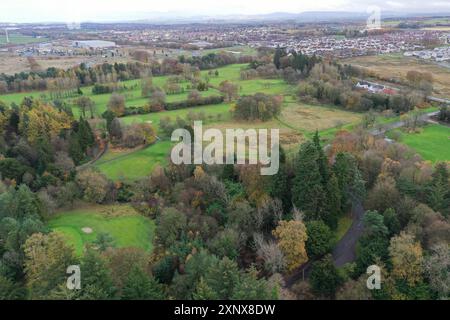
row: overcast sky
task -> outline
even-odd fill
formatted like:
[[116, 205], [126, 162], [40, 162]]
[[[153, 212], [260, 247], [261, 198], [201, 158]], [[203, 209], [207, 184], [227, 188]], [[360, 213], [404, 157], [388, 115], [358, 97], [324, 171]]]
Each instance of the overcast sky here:
[[297, 13], [307, 11], [354, 11], [365, 12], [367, 7], [371, 5], [378, 5], [383, 11], [428, 12], [450, 12], [450, 0], [319, 0], [223, 0], [142, 0], [14, 0], [0, 0], [0, 22], [8, 22], [87, 21], [128, 20], [145, 18], [145, 13], [156, 12], [173, 12], [181, 16], [206, 15], [241, 14], [259, 14], [275, 12], [284, 12]]

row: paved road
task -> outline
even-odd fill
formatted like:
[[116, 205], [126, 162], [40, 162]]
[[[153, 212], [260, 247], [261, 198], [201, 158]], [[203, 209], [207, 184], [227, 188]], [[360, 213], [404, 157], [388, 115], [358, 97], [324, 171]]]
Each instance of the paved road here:
[[363, 219], [365, 211], [360, 202], [354, 205], [352, 214], [353, 216], [353, 222], [351, 226], [347, 232], [344, 236], [338, 243], [335, 247], [332, 253], [333, 259], [336, 267], [340, 267], [347, 263], [352, 262], [356, 260], [356, 244], [358, 240], [362, 234], [364, 229], [363, 224]]
[[[355, 261], [356, 257], [356, 244], [363, 232], [363, 217], [365, 212], [361, 204], [359, 203], [353, 206], [352, 213], [353, 223], [347, 232], [334, 248], [332, 252], [333, 261], [336, 267], [341, 267], [347, 263]], [[320, 257], [314, 260], [309, 261], [298, 268], [285, 278], [285, 287], [290, 288], [298, 281], [309, 277], [311, 270], [311, 265], [322, 257]]]
[[[405, 126], [406, 123], [403, 121], [399, 121], [385, 125], [381, 128], [375, 129], [373, 129], [369, 131], [370, 134], [376, 136], [383, 135], [388, 131], [399, 128]], [[421, 115], [418, 120], [421, 121], [426, 121], [430, 119], [428, 118], [435, 116], [439, 114], [439, 111], [434, 111], [436, 112], [432, 112]]]

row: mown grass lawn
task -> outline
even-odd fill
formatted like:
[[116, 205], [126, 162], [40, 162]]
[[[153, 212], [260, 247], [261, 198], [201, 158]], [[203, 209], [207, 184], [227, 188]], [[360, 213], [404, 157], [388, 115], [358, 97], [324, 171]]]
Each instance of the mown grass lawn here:
[[[138, 214], [130, 206], [94, 206], [88, 208], [59, 213], [58, 215], [48, 221], [48, 225], [52, 230], [63, 233], [69, 244], [72, 244], [78, 256], [82, 254], [86, 244], [91, 243], [96, 240], [98, 234], [103, 233], [109, 233], [114, 239], [115, 246], [119, 248], [128, 247], [133, 247], [140, 248], [148, 252], [152, 251], [152, 244], [155, 228], [155, 222]], [[91, 228], [93, 233], [85, 233], [82, 228]]]
[[[138, 123], [145, 122], [151, 123], [158, 130], [160, 120], [167, 117], [174, 121], [178, 117], [185, 119], [187, 115], [192, 112], [193, 114], [204, 113], [206, 118], [206, 122], [217, 122], [218, 120], [217, 116], [220, 115], [220, 121], [230, 119], [230, 112], [231, 104], [225, 103], [220, 104], [201, 106], [176, 110], [159, 112], [140, 115], [129, 116], [121, 118], [121, 122], [125, 124], [130, 124], [134, 122]], [[208, 117], [212, 117], [210, 121], [208, 121]]]
[[171, 148], [173, 142], [167, 141], [160, 141], [155, 144], [141, 150], [129, 153], [117, 153], [114, 155], [105, 154], [106, 158], [99, 161], [94, 165], [110, 179], [124, 181], [133, 181], [150, 175], [154, 168], [159, 165], [164, 167], [167, 163]]
[[400, 142], [412, 148], [425, 159], [433, 162], [444, 161], [450, 161], [450, 127], [436, 124], [426, 126], [418, 133], [405, 133], [398, 130], [396, 131], [400, 133]]
[[[262, 79], [240, 80], [240, 70], [247, 67], [247, 64], [233, 64], [212, 70], [213, 75], [208, 75], [209, 70], [205, 70], [201, 72], [203, 78], [208, 77], [211, 85], [217, 88], [221, 82], [228, 80], [240, 85], [240, 95], [246, 95], [261, 92], [269, 94], [284, 94], [290, 87], [281, 79]], [[127, 89], [118, 93], [124, 95], [127, 107], [133, 106], [138, 107], [143, 106], [149, 103], [149, 99], [141, 96], [141, 80], [127, 80], [119, 83]], [[32, 91], [34, 92], [17, 93], [0, 95], [0, 100], [8, 104], [14, 103], [19, 104], [26, 97], [40, 98], [46, 100], [50, 100], [50, 95], [49, 91]], [[95, 115], [101, 115], [107, 108], [107, 104], [110, 98], [111, 94], [104, 94], [96, 95], [92, 94], [92, 90], [93, 86], [81, 87], [83, 95], [93, 100], [95, 104]], [[176, 94], [168, 94], [166, 98], [167, 102], [174, 102], [186, 100], [190, 91], [188, 88], [189, 82], [186, 81], [179, 84], [186, 90], [182, 93]], [[78, 97], [71, 97], [62, 99], [71, 107], [76, 118], [80, 116], [80, 111], [74, 104], [74, 100]], [[153, 84], [162, 88], [170, 76], [155, 76], [153, 79]], [[219, 95], [220, 93], [217, 89], [212, 88], [201, 93], [203, 97], [214, 95]], [[214, 76], [215, 70], [219, 70], [219, 76]]]

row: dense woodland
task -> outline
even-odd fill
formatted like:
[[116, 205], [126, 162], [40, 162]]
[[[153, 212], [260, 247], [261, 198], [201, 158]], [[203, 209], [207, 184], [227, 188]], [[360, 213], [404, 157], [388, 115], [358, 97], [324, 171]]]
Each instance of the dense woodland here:
[[[449, 170], [444, 163], [434, 168], [414, 157], [402, 146], [371, 138], [362, 132], [340, 132], [326, 154], [323, 150], [317, 137], [301, 145], [298, 154], [292, 159], [284, 157], [280, 172], [272, 177], [261, 177], [257, 167], [228, 165], [219, 167], [172, 166], [156, 169], [151, 176], [132, 184], [116, 185], [98, 172], [91, 170], [76, 172], [72, 169], [61, 176], [53, 176], [48, 169], [40, 174], [36, 163], [36, 175], [26, 172], [21, 180], [4, 179], [0, 199], [1, 215], [1, 298], [155, 299], [166, 298], [189, 299], [349, 298], [412, 299], [441, 298], [448, 296], [448, 276], [449, 206]], [[69, 206], [79, 199], [95, 203], [129, 202], [143, 215], [156, 219], [157, 225], [154, 251], [150, 256], [139, 249], [114, 249], [107, 237], [98, 239], [98, 246], [87, 250], [81, 258], [74, 255], [73, 249], [65, 244], [61, 236], [47, 229], [45, 221], [57, 207]], [[334, 230], [340, 217], [361, 201], [367, 210], [364, 220], [365, 232], [359, 243], [357, 261], [337, 271], [328, 254], [332, 247]], [[87, 274], [82, 291], [68, 291], [65, 286], [65, 267], [75, 262], [80, 263]], [[382, 266], [387, 285], [372, 295], [365, 287], [365, 268], [373, 263]], [[293, 271], [308, 260], [315, 260], [309, 281], [297, 283], [289, 290], [284, 287], [282, 275]]]

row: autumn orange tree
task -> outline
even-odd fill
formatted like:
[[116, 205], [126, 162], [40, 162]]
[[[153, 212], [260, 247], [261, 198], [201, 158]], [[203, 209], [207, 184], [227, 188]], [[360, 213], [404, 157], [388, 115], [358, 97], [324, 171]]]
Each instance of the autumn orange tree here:
[[291, 271], [308, 261], [308, 258], [305, 245], [307, 238], [306, 226], [302, 221], [294, 220], [289, 221], [280, 221], [276, 229], [272, 232], [278, 241], [278, 245], [285, 257], [286, 261], [287, 270]]

